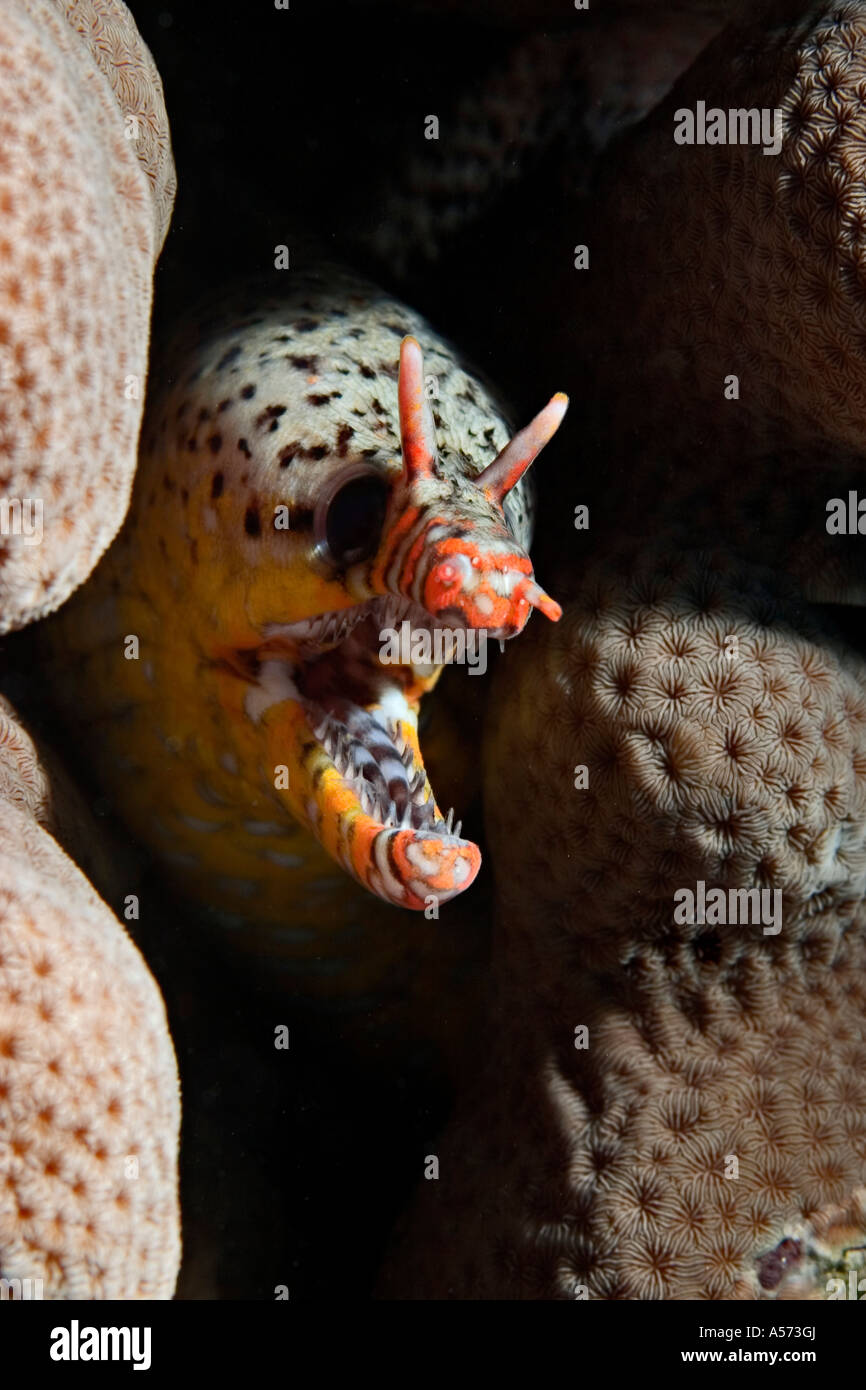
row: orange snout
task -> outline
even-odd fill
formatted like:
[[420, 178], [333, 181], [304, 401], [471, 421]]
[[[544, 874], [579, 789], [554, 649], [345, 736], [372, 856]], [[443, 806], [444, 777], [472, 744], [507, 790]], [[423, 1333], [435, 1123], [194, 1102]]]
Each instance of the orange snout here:
[[423, 605], [435, 618], [459, 612], [468, 627], [489, 631], [492, 636], [506, 638], [517, 635], [525, 626], [531, 607], [536, 607], [554, 622], [561, 616], [561, 608], [535, 584], [531, 560], [521, 552], [495, 552], [482, 556], [451, 539], [434, 559], [428, 570], [423, 589]]

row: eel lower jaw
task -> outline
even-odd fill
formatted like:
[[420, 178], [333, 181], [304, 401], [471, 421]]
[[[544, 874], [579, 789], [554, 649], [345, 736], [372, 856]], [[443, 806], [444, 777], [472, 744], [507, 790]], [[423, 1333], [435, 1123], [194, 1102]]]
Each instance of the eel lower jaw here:
[[291, 667], [292, 703], [303, 712], [302, 734], [291, 778], [294, 788], [293, 803], [326, 851], [372, 893], [395, 905], [420, 911], [445, 902], [466, 889], [478, 874], [482, 857], [476, 844], [461, 837], [461, 823], [440, 813], [423, 764], [416, 728], [420, 696], [435, 684], [439, 668], [380, 661], [383, 629], [397, 629], [406, 621], [412, 630], [430, 629], [435, 619], [409, 600], [375, 599], [353, 608], [300, 623], [268, 627], [260, 655], [263, 661], [281, 660]]
[[[461, 838], [461, 824], [450, 810], [446, 818], [441, 815], [420, 756], [414, 712], [407, 703], [401, 718], [386, 714], [382, 708], [364, 709], [358, 706], [330, 708], [309, 701], [304, 705], [308, 724], [329, 764], [321, 778], [314, 805], [309, 806], [311, 827], [327, 847], [338, 822], [337, 854], [346, 869], [378, 896], [395, 905], [417, 910], [448, 901], [472, 884], [480, 866], [480, 851], [474, 843]], [[398, 695], [392, 690], [388, 702], [393, 704]]]

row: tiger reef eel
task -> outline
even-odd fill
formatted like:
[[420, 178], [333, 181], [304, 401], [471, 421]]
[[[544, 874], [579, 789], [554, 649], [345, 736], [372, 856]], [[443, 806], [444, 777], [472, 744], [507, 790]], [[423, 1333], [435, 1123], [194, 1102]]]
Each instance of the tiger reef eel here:
[[[866, 207], [866, 4], [767, 6], [716, 40], [609, 164], [587, 236], [591, 273], [558, 275], [574, 235], [559, 227], [560, 249], [538, 263], [531, 300], [561, 306], [543, 350], [575, 364], [587, 399], [581, 475], [559, 469], [552, 505], [568, 522], [589, 499], [589, 529], [563, 540], [550, 574], [565, 609], [555, 631], [534, 627], [503, 662], [492, 693], [484, 750], [485, 821], [496, 880], [492, 1011], [454, 1120], [436, 1146], [439, 1181], [422, 1183], [381, 1283], [385, 1297], [652, 1300], [827, 1299], [862, 1295], [866, 1228], [866, 681], [862, 626], [866, 349], [863, 333]], [[784, 135], [777, 155], [764, 155], [760, 139], [686, 145], [673, 137], [701, 101], [708, 112], [780, 111]]]
[[[204, 903], [267, 958], [289, 962], [302, 994], [355, 1001], [366, 998], [419, 942], [442, 949], [438, 907], [471, 885], [480, 865], [479, 850], [437, 806], [421, 756], [417, 728], [419, 700], [434, 686], [447, 654], [440, 641], [508, 639], [521, 631], [533, 607], [555, 621], [561, 610], [537, 585], [527, 553], [531, 516], [524, 472], [560, 422], [568, 402], [558, 395], [511, 442], [500, 409], [419, 315], [336, 267], [311, 267], [274, 282], [222, 295], [190, 318], [153, 374], [131, 513], [121, 535], [84, 590], [47, 629], [68, 715], [118, 810], [175, 884]], [[344, 870], [382, 902], [427, 914], [407, 923], [346, 886]], [[389, 649], [388, 632], [412, 647]]]

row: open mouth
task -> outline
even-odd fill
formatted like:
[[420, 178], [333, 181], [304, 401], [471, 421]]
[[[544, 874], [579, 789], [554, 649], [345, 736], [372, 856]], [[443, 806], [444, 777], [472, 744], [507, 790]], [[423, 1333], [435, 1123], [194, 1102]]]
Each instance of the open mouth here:
[[[367, 591], [382, 596], [288, 624], [269, 623], [253, 658], [245, 713], [254, 723], [264, 719], [275, 763], [287, 777], [283, 787], [295, 815], [310, 828], [325, 850], [371, 891], [396, 905], [432, 911], [473, 882], [481, 863], [478, 846], [461, 838], [461, 824], [439, 810], [418, 743], [418, 705], [447, 663], [465, 661], [478, 674], [486, 668], [486, 640], [511, 638], [521, 632], [533, 608], [557, 622], [562, 609], [535, 583], [531, 560], [505, 515], [508, 497], [562, 421], [568, 399], [560, 393], [479, 473], [468, 479], [456, 463], [439, 460], [420, 345], [409, 336], [402, 343], [397, 387], [403, 469], [385, 485], [381, 476], [353, 464], [350, 473], [338, 472], [321, 494], [313, 519], [314, 553], [325, 572], [344, 575], [359, 567]], [[292, 749], [293, 782], [288, 782], [287, 746]]]
[[[421, 696], [435, 684], [442, 666], [431, 662], [382, 660], [386, 634], [401, 632], [410, 647], [432, 646], [438, 629], [467, 635], [466, 626], [457, 612], [452, 623], [433, 616], [409, 599], [386, 597], [293, 624], [268, 626], [258, 655], [261, 664], [280, 660], [304, 722], [299, 761], [304, 773], [303, 813], [312, 831], [332, 854], [369, 889], [397, 905], [418, 909], [447, 900], [470, 885], [480, 867], [480, 852], [473, 842], [461, 839], [461, 825], [451, 809], [443, 816], [425, 770], [418, 739], [418, 715]], [[486, 634], [468, 634], [483, 641]]]

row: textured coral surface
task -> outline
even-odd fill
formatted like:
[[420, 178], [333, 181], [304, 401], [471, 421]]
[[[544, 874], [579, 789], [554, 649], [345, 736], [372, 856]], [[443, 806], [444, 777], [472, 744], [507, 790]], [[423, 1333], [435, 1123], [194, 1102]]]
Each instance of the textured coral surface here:
[[[3, 11], [0, 64], [0, 632], [20, 626], [56, 607], [88, 573], [122, 521], [134, 469], [146, 370], [153, 266], [167, 228], [174, 192], [173, 167], [159, 77], [126, 9], [114, 0], [54, 5], [48, 0], [12, 0]], [[180, 1257], [176, 1174], [179, 1103], [176, 1067], [161, 996], [143, 960], [121, 926], [53, 836], [61, 837], [85, 865], [106, 866], [80, 799], [59, 771], [44, 764], [10, 705], [0, 701], [0, 1278], [37, 1282], [29, 1296], [52, 1298], [166, 1298], [173, 1292]]]
[[[587, 395], [584, 454], [561, 464], [555, 507], [568, 516], [590, 496], [589, 530], [564, 534], [552, 590], [567, 601], [558, 630], [533, 629], [503, 665], [485, 751], [486, 808], [497, 885], [496, 992], [481, 1068], [440, 1148], [440, 1181], [425, 1184], [383, 1288], [391, 1296], [644, 1299], [826, 1298], [828, 1270], [866, 1236], [866, 958], [866, 672], [857, 621], [833, 605], [863, 603], [862, 560], [856, 539], [827, 534], [826, 500], [857, 486], [864, 448], [862, 286], [865, 5], [770, 5], [745, 27], [723, 33], [607, 167], [591, 222], [591, 275], [553, 276], [563, 305], [547, 347], [579, 363]], [[768, 158], [757, 145], [677, 146], [673, 113], [701, 102], [718, 108], [781, 108], [786, 126], [781, 154]], [[782, 928], [765, 933], [763, 923], [677, 921], [675, 893], [698, 886], [779, 892]], [[739, 394], [724, 393], [728, 374], [738, 377]]]
[[[862, 899], [866, 861], [866, 667], [816, 629], [766, 575], [692, 554], [670, 562], [658, 551], [625, 550], [581, 585], [558, 630], [535, 627], [498, 682], [486, 770], [493, 856], [499, 868], [498, 1004], [489, 1029], [484, 1070], [440, 1152], [441, 1180], [425, 1186], [410, 1278], [402, 1264], [387, 1291], [431, 1297], [571, 1297], [581, 1284], [592, 1298], [725, 1298], [757, 1296], [756, 1257], [829, 1204], [844, 1202], [866, 1177], [866, 986]], [[717, 886], [781, 889], [782, 931], [765, 935], [760, 925], [674, 924], [674, 892], [699, 880]], [[589, 767], [589, 787], [575, 788], [575, 768]], [[576, 1047], [575, 1027], [589, 1027], [588, 1047]], [[732, 633], [740, 646], [735, 660], [724, 654]], [[725, 1174], [730, 1155], [737, 1158], [737, 1178]], [[535, 807], [529, 834], [522, 806]]]
[[[0, 542], [0, 630], [6, 631], [55, 608], [88, 573], [119, 527], [128, 502], [144, 393], [153, 270], [173, 198], [173, 171], [161, 88], [152, 63], [125, 8], [117, 3], [58, 6], [50, 0], [12, 0], [4, 6], [0, 85], [0, 500], [41, 507], [43, 535], [38, 539], [5, 522]], [[139, 112], [136, 125], [123, 121], [130, 111]], [[66, 20], [66, 8], [80, 32]]]
[[176, 1172], [179, 1101], [176, 1069], [161, 996], [142, 959], [121, 926], [41, 822], [51, 821], [46, 777], [31, 742], [7, 705], [0, 712], [0, 1185], [0, 1278], [41, 1280], [45, 1298], [166, 1298], [173, 1292], [179, 1260]]

